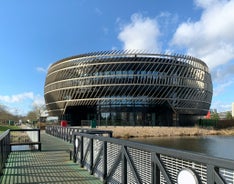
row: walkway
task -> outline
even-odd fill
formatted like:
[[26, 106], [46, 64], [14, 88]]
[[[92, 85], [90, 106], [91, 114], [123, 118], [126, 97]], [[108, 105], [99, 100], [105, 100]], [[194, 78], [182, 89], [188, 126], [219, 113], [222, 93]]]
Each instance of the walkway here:
[[41, 133], [42, 150], [41, 152], [33, 151], [25, 151], [11, 152], [6, 167], [4, 174], [1, 178], [1, 184], [55, 184], [76, 184], [103, 183], [100, 179], [96, 178], [88, 173], [85, 169], [79, 167], [79, 165], [74, 163], [70, 159], [70, 155], [66, 150], [73, 147], [72, 145], [62, 140], [44, 133]]

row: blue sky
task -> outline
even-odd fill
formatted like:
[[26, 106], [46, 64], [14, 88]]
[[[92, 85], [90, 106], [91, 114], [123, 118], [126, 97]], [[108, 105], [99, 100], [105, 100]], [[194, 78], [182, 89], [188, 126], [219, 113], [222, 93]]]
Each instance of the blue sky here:
[[175, 1], [167, 0], [160, 1], [150, 0], [145, 1], [139, 0], [120, 0], [116, 1], [104, 0], [42, 0], [38, 1], [26, 0], [0, 0], [0, 104], [5, 106], [8, 110], [15, 114], [22, 115], [26, 115], [28, 111], [32, 109], [35, 104], [40, 105], [44, 104], [43, 92], [47, 69], [53, 63], [66, 57], [89, 52], [117, 49], [117, 50], [130, 49], [135, 49], [152, 50], [159, 53], [173, 53], [188, 54], [201, 59], [206, 62], [210, 69], [212, 75], [214, 90], [213, 98], [211, 108], [216, 108], [219, 112], [229, 110], [231, 110], [231, 104], [234, 100], [233, 90], [234, 88], [234, 57], [234, 0], [179, 0]]

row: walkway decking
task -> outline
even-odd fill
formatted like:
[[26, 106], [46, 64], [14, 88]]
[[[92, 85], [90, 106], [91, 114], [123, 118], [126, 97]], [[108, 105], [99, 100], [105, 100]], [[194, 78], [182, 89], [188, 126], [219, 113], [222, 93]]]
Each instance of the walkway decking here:
[[37, 151], [27, 151], [11, 152], [5, 169], [4, 174], [1, 178], [1, 184], [55, 184], [77, 184], [102, 183], [100, 180], [91, 175], [84, 169], [79, 167], [79, 165], [74, 163], [70, 160], [70, 156], [67, 150], [72, 147], [72, 145], [62, 140], [44, 133], [41, 133], [42, 150], [41, 152]]

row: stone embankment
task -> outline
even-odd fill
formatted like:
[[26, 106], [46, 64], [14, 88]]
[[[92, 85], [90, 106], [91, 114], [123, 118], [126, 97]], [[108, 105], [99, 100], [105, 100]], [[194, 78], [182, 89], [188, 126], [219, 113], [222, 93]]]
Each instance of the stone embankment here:
[[118, 138], [124, 138], [145, 137], [159, 137], [178, 136], [195, 136], [216, 135], [234, 135], [234, 128], [215, 130], [211, 128], [188, 127], [132, 127], [126, 126], [122, 127], [118, 126], [108, 126], [106, 127], [98, 127], [98, 129], [105, 130], [112, 130], [113, 132], [113, 137]]

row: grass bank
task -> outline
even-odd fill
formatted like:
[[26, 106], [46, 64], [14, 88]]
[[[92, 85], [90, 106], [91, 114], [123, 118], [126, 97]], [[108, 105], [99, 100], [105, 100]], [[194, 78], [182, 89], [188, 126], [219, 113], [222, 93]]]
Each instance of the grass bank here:
[[117, 126], [115, 127], [109, 126], [105, 127], [98, 127], [98, 129], [105, 130], [112, 130], [113, 132], [113, 137], [118, 138], [124, 138], [145, 137], [158, 137], [179, 136], [196, 136], [215, 135], [234, 135], [234, 128], [223, 129], [219, 130], [215, 130], [211, 128], [188, 127], [135, 127], [125, 126], [126, 127]]
[[0, 132], [3, 132], [9, 129], [19, 129], [19, 127], [18, 126], [6, 125], [0, 125]]

